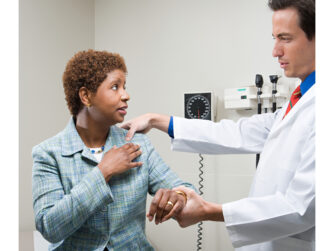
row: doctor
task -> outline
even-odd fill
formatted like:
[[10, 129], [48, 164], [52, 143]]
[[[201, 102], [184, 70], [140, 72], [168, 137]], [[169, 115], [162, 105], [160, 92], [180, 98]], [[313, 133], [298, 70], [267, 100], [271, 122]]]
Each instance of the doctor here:
[[[242, 118], [236, 123], [229, 120], [221, 120], [218, 124], [210, 121], [193, 120], [156, 114], [146, 114], [125, 123], [123, 127], [129, 129], [128, 140], [132, 137], [135, 131], [147, 132], [152, 128], [156, 128], [168, 133], [172, 138], [172, 149], [179, 151], [213, 154], [248, 153], [262, 153], [248, 198], [221, 205], [203, 200], [200, 196], [186, 188], [182, 190], [187, 193], [188, 201], [181, 214], [175, 217], [181, 226], [185, 227], [205, 220], [224, 221], [233, 245], [238, 250], [253, 250], [302, 251], [315, 250], [315, 109], [315, 0], [271, 0], [268, 5], [274, 11], [272, 19], [275, 44], [273, 50], [273, 56], [278, 58], [278, 61], [286, 76], [299, 78], [302, 82], [293, 93], [290, 101], [281, 109], [272, 114], [255, 115], [249, 118]], [[156, 215], [156, 221], [161, 222], [168, 219], [152, 204], [148, 217], [151, 221]]]

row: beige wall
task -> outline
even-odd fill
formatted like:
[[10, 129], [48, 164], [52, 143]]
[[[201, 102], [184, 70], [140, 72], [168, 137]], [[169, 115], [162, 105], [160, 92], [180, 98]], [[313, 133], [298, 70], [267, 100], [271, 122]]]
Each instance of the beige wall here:
[[[266, 76], [280, 72], [278, 65], [271, 55], [273, 41], [271, 35], [271, 11], [267, 8], [265, 0], [211, 0], [207, 1], [197, 0], [143, 0], [139, 1], [95, 0], [95, 49], [105, 49], [118, 52], [124, 56], [129, 70], [127, 85], [132, 100], [130, 100], [128, 118], [147, 112], [157, 112], [174, 115], [183, 116], [183, 92], [213, 90], [219, 97], [218, 117], [236, 119], [243, 115], [250, 115], [250, 112], [228, 112], [222, 107], [223, 89], [254, 83], [255, 74], [260, 73]], [[221, 203], [239, 199], [247, 195], [255, 169], [255, 155], [206, 156], [204, 162], [204, 197], [209, 200]], [[179, 250], [196, 250], [196, 226], [181, 230], [176, 223], [172, 221], [161, 225], [147, 224], [147, 234], [160, 251]], [[148, 134], [156, 148], [166, 162], [184, 179], [192, 182], [197, 185], [199, 156], [195, 154], [171, 152], [169, 137], [158, 132], [152, 132]], [[233, 250], [223, 223], [204, 222], [203, 235], [203, 250]]]
[[[31, 149], [35, 145], [63, 129], [69, 118], [69, 113], [65, 103], [61, 79], [65, 64], [76, 51], [89, 48], [94, 48], [94, 1], [90, 0], [21, 0], [19, 4], [19, 47], [20, 51], [19, 60], [19, 142], [19, 211], [20, 231], [30, 231], [35, 228], [34, 223], [32, 206], [31, 177], [32, 166]], [[29, 250], [29, 243], [22, 249], [22, 241], [19, 250]]]
[[[219, 98], [218, 111], [218, 119], [226, 118], [237, 119], [242, 116], [249, 116], [253, 112], [242, 112], [226, 111], [222, 105], [223, 89], [254, 83], [255, 74], [260, 73], [266, 77], [270, 74], [281, 73], [275, 59], [271, 57], [272, 42], [271, 33], [271, 13], [266, 4], [267, 0], [181, 0], [142, 0], [138, 1], [124, 0], [21, 0], [20, 5], [20, 190], [20, 231], [30, 231], [34, 229], [31, 195], [31, 148], [43, 140], [55, 134], [63, 128], [68, 120], [69, 116], [64, 99], [61, 78], [66, 62], [76, 51], [89, 48], [101, 49], [119, 53], [124, 56], [129, 70], [127, 85], [131, 97], [127, 119], [146, 112], [157, 112], [183, 116], [183, 92], [213, 90]], [[204, 196], [208, 200], [222, 203], [239, 199], [247, 195], [255, 169], [255, 155], [239, 155], [211, 156], [205, 155]], [[179, 228], [176, 222], [171, 221], [157, 226], [152, 223], [147, 223], [148, 236], [157, 250], [196, 250], [197, 226], [184, 229]], [[171, 152], [169, 137], [153, 130], [149, 136], [158, 151], [166, 162], [184, 179], [198, 185], [198, 154]], [[203, 233], [203, 250], [233, 250], [223, 223], [205, 222]]]

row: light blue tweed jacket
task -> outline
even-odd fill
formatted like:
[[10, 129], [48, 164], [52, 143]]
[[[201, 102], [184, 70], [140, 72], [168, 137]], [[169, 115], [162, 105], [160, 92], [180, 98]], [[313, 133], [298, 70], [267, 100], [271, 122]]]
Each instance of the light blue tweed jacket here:
[[[191, 184], [183, 182], [163, 161], [155, 150], [146, 136], [141, 134], [136, 134], [131, 142], [141, 145], [142, 155], [135, 161], [142, 161], [143, 165], [113, 177], [106, 183], [102, 174], [98, 168], [96, 159], [82, 141], [75, 127], [73, 119], [72, 118], [66, 128], [58, 134], [34, 147], [32, 152], [33, 158], [33, 200], [36, 228], [51, 244], [48, 250], [90, 250], [102, 250], [106, 247], [110, 250], [154, 250], [145, 237], [146, 201], [147, 193], [154, 194], [160, 188], [171, 188], [181, 185], [193, 188]], [[126, 131], [116, 126], [111, 126], [105, 146], [105, 152], [115, 145], [119, 147], [127, 143], [125, 139]]]

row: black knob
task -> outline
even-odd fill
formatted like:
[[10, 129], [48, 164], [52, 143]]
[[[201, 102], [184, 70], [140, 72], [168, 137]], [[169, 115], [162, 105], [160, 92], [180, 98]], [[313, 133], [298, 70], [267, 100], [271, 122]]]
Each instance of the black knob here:
[[261, 88], [262, 88], [263, 84], [263, 78], [261, 74], [256, 74], [255, 82], [256, 86], [256, 87]]
[[271, 75], [269, 76], [271, 83], [277, 83], [278, 79], [278, 75]]

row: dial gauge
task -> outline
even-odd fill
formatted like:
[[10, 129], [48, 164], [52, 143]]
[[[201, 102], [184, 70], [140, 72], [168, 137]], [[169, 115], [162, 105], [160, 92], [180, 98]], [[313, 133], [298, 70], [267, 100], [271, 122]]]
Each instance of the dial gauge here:
[[211, 96], [204, 93], [202, 94], [185, 94], [185, 116], [186, 118], [197, 119], [202, 119], [211, 120]]

